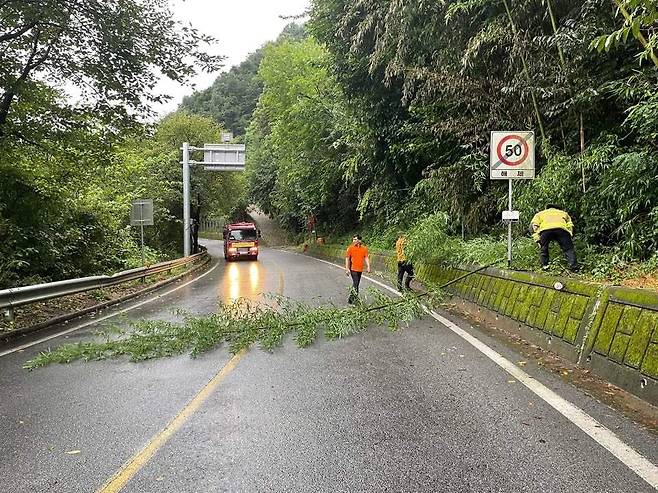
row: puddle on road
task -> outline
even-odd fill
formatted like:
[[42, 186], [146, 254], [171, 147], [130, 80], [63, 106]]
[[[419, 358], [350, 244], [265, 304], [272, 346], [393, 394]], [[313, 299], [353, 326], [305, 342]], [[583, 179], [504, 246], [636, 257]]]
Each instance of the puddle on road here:
[[259, 261], [251, 261], [249, 262], [231, 262], [227, 264], [219, 289], [219, 298], [227, 303], [242, 298], [257, 300], [264, 291], [266, 270]]

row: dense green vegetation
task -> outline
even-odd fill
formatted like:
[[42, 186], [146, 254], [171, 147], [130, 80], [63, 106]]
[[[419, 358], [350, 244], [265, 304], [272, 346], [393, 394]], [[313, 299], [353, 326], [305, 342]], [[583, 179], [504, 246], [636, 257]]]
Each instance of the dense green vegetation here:
[[[175, 22], [163, 0], [25, 2], [12, 0], [1, 3], [0, 34], [0, 287], [108, 271], [137, 264], [136, 234], [128, 225], [129, 204], [134, 198], [154, 198], [158, 224], [147, 230], [150, 260], [179, 254], [182, 231], [178, 147], [183, 140], [196, 144], [216, 139], [224, 128], [248, 143], [247, 187], [240, 176], [194, 173], [192, 215], [220, 217], [254, 202], [292, 232], [302, 232], [313, 215], [320, 235], [337, 237], [362, 230], [374, 246], [391, 248], [397, 228], [424, 232], [436, 240], [422, 255], [476, 261], [504, 248], [499, 239], [504, 230], [499, 220], [506, 198], [506, 184], [488, 179], [488, 139], [490, 130], [536, 130], [538, 179], [515, 186], [515, 203], [523, 218], [514, 233], [523, 238], [528, 219], [547, 202], [560, 203], [574, 218], [578, 248], [588, 270], [603, 272], [637, 259], [655, 265], [658, 242], [658, 7], [656, 0], [520, 0], [379, 1], [313, 0], [306, 26], [291, 24], [277, 40], [256, 51], [242, 64], [219, 76], [212, 86], [183, 100], [180, 111], [150, 126], [142, 124], [150, 103], [167, 99], [153, 90], [160, 73], [183, 82], [199, 69], [217, 70], [222, 59], [204, 54], [203, 45], [214, 40]], [[534, 263], [535, 246], [528, 238], [518, 239], [519, 268]]]
[[293, 230], [302, 231], [310, 214], [317, 216], [321, 235], [361, 229], [392, 240], [392, 230], [411, 227], [429, 214], [447, 213], [446, 235], [501, 235], [500, 211], [505, 207], [507, 184], [488, 180], [488, 139], [490, 130], [536, 130], [538, 177], [533, 182], [517, 183], [515, 197], [522, 219], [515, 232], [522, 236], [532, 215], [548, 202], [558, 203], [573, 215], [580, 250], [622, 259], [648, 259], [658, 247], [658, 61], [654, 55], [658, 45], [656, 0], [523, 1], [519, 2], [481, 0], [432, 2], [313, 0], [307, 28], [312, 38], [271, 47], [264, 52], [259, 74], [265, 86], [247, 133], [252, 200]]
[[[407, 231], [408, 237], [407, 255], [416, 261], [427, 261], [449, 266], [495, 264], [504, 269], [507, 265], [507, 239], [488, 235], [483, 235], [465, 239], [450, 234], [450, 219], [446, 213], [438, 212], [419, 220]], [[633, 285], [637, 285], [637, 280], [647, 276], [654, 276], [658, 268], [658, 255], [654, 254], [649, 258], [643, 261], [626, 258], [619, 249], [602, 247], [586, 243], [582, 238], [576, 237], [575, 242], [581, 269], [580, 275], [592, 280], [619, 283], [633, 279]], [[538, 247], [529, 236], [519, 236], [513, 242], [513, 268], [517, 270], [539, 271], [538, 256]], [[392, 252], [398, 231], [390, 227], [382, 231], [372, 230], [364, 230], [364, 240], [373, 251], [385, 251]], [[550, 248], [551, 263], [548, 270], [556, 274], [565, 274], [568, 268], [558, 244], [552, 244]], [[349, 244], [351, 235], [333, 236], [332, 241], [341, 244]], [[651, 286], [655, 288], [657, 283], [652, 282]]]
[[[259, 49], [249, 55], [245, 61], [219, 76], [210, 87], [184, 98], [180, 108], [191, 113], [207, 116], [215, 120], [236, 136], [243, 136], [262, 90], [262, 81], [257, 75], [259, 66], [263, 55], [263, 49]], [[303, 38], [305, 34], [302, 27], [294, 23], [287, 26], [280, 35], [279, 40], [298, 40]]]
[[[182, 193], [179, 148], [184, 139], [197, 144], [218, 139], [222, 126], [208, 118], [179, 113], [149, 127], [142, 123], [149, 114], [150, 103], [167, 99], [152, 90], [162, 74], [180, 83], [200, 69], [218, 69], [222, 58], [206, 55], [201, 49], [213, 40], [173, 21], [165, 2], [158, 0], [95, 1], [77, 0], [27, 2], [10, 0], [0, 5], [0, 288], [112, 271], [139, 265], [138, 232], [129, 226], [130, 203], [137, 198], [153, 198], [156, 205], [156, 226], [146, 228], [149, 262], [166, 256], [180, 256]], [[194, 176], [194, 210], [197, 215], [211, 209], [230, 210], [243, 190], [241, 177], [213, 175]], [[218, 194], [218, 190], [237, 189], [237, 194]]]
[[297, 42], [288, 41], [268, 46], [265, 50], [259, 73], [264, 82], [264, 89], [246, 135], [246, 141], [249, 151], [248, 175], [252, 197], [264, 212], [275, 215], [288, 229], [299, 229], [311, 214], [318, 213], [321, 221], [349, 226], [356, 223], [357, 196], [343, 178], [343, 170], [337, 165], [349, 158], [349, 149], [341, 143], [349, 140], [347, 134], [356, 122], [349, 116], [341, 90], [328, 73], [328, 54], [313, 38]]

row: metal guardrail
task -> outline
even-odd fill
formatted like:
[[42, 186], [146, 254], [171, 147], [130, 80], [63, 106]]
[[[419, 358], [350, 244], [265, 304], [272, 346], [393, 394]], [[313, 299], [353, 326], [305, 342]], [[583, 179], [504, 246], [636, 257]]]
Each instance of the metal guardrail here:
[[227, 221], [224, 220], [212, 219], [201, 220], [199, 231], [217, 231], [221, 232], [223, 228]]
[[193, 262], [208, 255], [206, 251], [193, 255], [144, 267], [124, 271], [108, 276], [94, 276], [53, 282], [15, 288], [0, 290], [0, 309], [5, 313], [5, 317], [12, 318], [14, 308], [21, 306], [53, 299], [82, 292], [106, 287], [145, 277]]

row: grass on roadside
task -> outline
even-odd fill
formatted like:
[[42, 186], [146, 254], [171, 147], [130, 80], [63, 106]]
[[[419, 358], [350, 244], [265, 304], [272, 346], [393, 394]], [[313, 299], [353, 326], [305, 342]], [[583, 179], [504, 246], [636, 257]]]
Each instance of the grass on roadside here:
[[[406, 231], [408, 236], [407, 255], [416, 263], [436, 263], [449, 267], [457, 267], [464, 264], [485, 265], [507, 257], [507, 233], [496, 236], [486, 235], [466, 240], [450, 234], [448, 216], [443, 213], [435, 213], [419, 221]], [[571, 276], [586, 280], [639, 287], [658, 288], [658, 251], [645, 260], [630, 259], [617, 248], [588, 245], [577, 236], [574, 240], [580, 269], [578, 273], [569, 272], [562, 252], [556, 243], [551, 243], [550, 254], [551, 261], [548, 268], [548, 273], [566, 276]], [[542, 272], [539, 263], [539, 246], [528, 236], [521, 236], [517, 230], [513, 242], [513, 256], [512, 269], [531, 272]], [[371, 252], [384, 251], [393, 252], [398, 228], [389, 226], [383, 229], [364, 228], [364, 239]], [[353, 234], [345, 234], [341, 236], [327, 238], [327, 243], [348, 245]]]

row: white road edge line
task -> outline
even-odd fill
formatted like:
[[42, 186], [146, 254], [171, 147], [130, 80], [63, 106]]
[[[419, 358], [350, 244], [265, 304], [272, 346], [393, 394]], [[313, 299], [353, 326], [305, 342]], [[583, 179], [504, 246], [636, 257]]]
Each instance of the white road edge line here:
[[155, 296], [136, 304], [99, 318], [91, 320], [78, 326], [69, 329], [35, 341], [7, 350], [0, 352], [0, 357], [2, 357], [28, 348], [81, 329], [124, 313], [166, 296], [182, 288], [199, 280], [212, 272], [219, 266], [219, 262], [210, 269], [201, 275], [183, 284], [165, 292]]
[[[575, 405], [565, 399], [529, 375], [503, 356], [446, 318], [425, 307], [425, 311], [447, 328], [466, 341], [491, 360], [506, 371], [584, 432], [655, 489], [658, 490], [658, 467], [630, 446], [625, 443], [614, 433]], [[389, 286], [368, 276], [364, 275], [367, 280], [399, 296], [398, 292]], [[345, 269], [334, 263], [313, 257], [309, 257], [317, 261], [325, 263], [339, 269]]]

